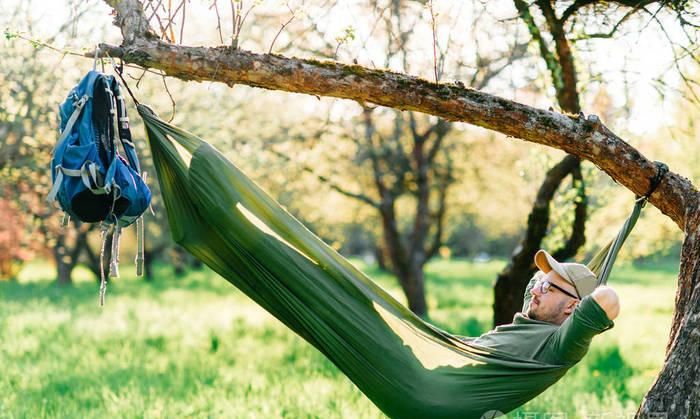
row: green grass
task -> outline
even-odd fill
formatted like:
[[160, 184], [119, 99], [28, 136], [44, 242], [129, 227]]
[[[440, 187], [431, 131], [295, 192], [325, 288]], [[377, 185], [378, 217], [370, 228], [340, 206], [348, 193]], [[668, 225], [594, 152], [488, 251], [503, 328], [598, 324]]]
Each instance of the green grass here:
[[[98, 286], [87, 271], [78, 271], [75, 286], [61, 289], [52, 284], [53, 268], [36, 263], [21, 273], [19, 282], [0, 282], [0, 418], [156, 418], [160, 417], [285, 418], [378, 418], [383, 416], [327, 359], [224, 281], [207, 270], [195, 271], [176, 279], [165, 265], [157, 269], [158, 279], [151, 284], [133, 278], [133, 271], [123, 266], [123, 278], [110, 283], [105, 308], [97, 307]], [[595, 414], [621, 415], [633, 413], [660, 368], [671, 319], [675, 285], [675, 266], [634, 268], [622, 266], [615, 269], [612, 282], [621, 295], [624, 307], [614, 329], [596, 338], [588, 356], [561, 381], [508, 417], [524, 417], [524, 413], [565, 413], [571, 418]], [[428, 289], [431, 317], [436, 324], [457, 334], [477, 335], [491, 328], [491, 284], [503, 262], [476, 264], [460, 261], [437, 261], [428, 266]], [[392, 278], [371, 267], [358, 265], [403, 301]]]

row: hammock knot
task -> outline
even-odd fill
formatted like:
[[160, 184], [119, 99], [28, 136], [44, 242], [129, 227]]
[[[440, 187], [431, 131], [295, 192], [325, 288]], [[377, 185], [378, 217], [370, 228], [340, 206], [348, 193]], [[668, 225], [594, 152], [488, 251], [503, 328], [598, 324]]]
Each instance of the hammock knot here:
[[656, 173], [653, 178], [650, 178], [650, 185], [648, 191], [642, 196], [637, 198], [639, 200], [644, 200], [644, 204], [655, 191], [663, 179], [663, 178], [669, 171], [669, 167], [665, 163], [658, 161], [654, 161], [655, 166], [656, 164], [657, 169]]

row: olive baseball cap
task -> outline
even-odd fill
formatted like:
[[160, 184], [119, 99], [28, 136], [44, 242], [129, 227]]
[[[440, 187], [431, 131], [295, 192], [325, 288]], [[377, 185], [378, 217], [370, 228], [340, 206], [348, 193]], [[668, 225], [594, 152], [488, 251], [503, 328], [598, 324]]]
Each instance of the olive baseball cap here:
[[574, 286], [579, 297], [582, 298], [592, 293], [595, 289], [597, 285], [597, 277], [587, 266], [577, 263], [561, 263], [557, 261], [547, 252], [543, 250], [539, 250], [536, 254], [534, 260], [536, 266], [545, 274], [553, 270], [555, 272], [565, 280]]

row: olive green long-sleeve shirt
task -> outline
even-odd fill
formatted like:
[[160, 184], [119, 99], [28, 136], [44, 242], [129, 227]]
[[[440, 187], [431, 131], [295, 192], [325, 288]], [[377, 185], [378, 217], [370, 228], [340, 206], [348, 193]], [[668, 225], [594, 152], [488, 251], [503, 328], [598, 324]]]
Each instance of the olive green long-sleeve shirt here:
[[493, 330], [471, 341], [472, 343], [512, 354], [518, 357], [533, 359], [545, 363], [558, 365], [575, 364], [584, 357], [594, 336], [613, 327], [614, 323], [609, 319], [604, 311], [590, 295], [583, 298], [570, 316], [560, 325], [532, 319], [522, 313], [527, 311], [531, 296], [530, 291], [536, 282], [537, 276], [531, 279], [526, 289], [522, 312], [516, 314], [511, 324], [498, 326]]

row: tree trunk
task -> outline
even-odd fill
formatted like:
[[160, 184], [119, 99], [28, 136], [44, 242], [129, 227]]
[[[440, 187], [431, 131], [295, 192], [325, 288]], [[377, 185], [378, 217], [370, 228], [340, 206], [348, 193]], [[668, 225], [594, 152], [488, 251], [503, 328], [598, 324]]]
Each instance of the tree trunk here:
[[203, 269], [204, 265], [202, 261], [196, 258], [192, 258], [191, 260], [190, 267], [194, 269], [195, 270], [199, 270]]
[[[536, 270], [533, 261], [535, 253], [540, 249], [542, 241], [546, 235], [549, 222], [550, 204], [557, 190], [565, 178], [573, 172], [580, 171], [580, 160], [574, 156], [569, 155], [548, 171], [538, 193], [528, 218], [526, 233], [524, 238], [515, 250], [509, 263], [498, 276], [494, 288], [494, 326], [511, 322], [515, 313], [521, 310], [523, 302], [523, 293], [529, 280]], [[576, 206], [584, 206], [583, 213], [577, 211], [572, 231], [572, 238], [576, 238], [576, 246], [565, 246], [568, 252], [557, 251], [557, 256], [563, 259], [573, 256], [578, 248], [583, 244], [583, 235], [582, 230], [585, 225], [585, 203], [578, 202]]]
[[424, 271], [423, 269], [409, 269], [404, 272], [397, 275], [401, 284], [403, 284], [403, 289], [406, 296], [409, 309], [418, 316], [425, 318], [428, 313], [425, 290]]
[[153, 264], [155, 257], [154, 253], [152, 251], [144, 249], [144, 278], [147, 282], [151, 282], [155, 279], [154, 274], [153, 268]]
[[415, 273], [412, 279], [411, 286], [408, 290], [407, 296], [409, 307], [416, 315], [423, 318], [427, 318], [428, 312], [426, 299], [424, 273], [421, 269], [420, 271]]
[[666, 352], [666, 357], [661, 371], [637, 411], [636, 418], [642, 419], [653, 418], [681, 418], [696, 419], [700, 418], [700, 361], [699, 353], [700, 341], [700, 249], [697, 242], [700, 238], [700, 210], [696, 207], [691, 211], [682, 248], [680, 272], [676, 297], [676, 309]]
[[69, 258], [66, 254], [66, 248], [62, 245], [57, 245], [53, 250], [54, 257], [56, 264], [57, 273], [56, 280], [57, 285], [62, 286], [72, 285], [72, 273], [74, 265], [67, 259]]
[[[383, 227], [384, 241], [387, 249], [390, 261], [390, 265], [399, 282], [406, 297], [409, 308], [417, 315], [424, 318], [428, 312], [425, 294], [424, 277], [422, 266], [423, 259], [419, 259], [415, 257], [417, 255], [409, 255], [402, 243], [396, 224], [396, 218], [393, 200], [387, 197], [382, 207], [381, 211]], [[420, 266], [416, 265], [417, 262]]]
[[381, 270], [386, 272], [389, 271], [389, 268], [386, 261], [385, 246], [379, 244], [374, 247], [374, 254], [378, 268]]
[[[160, 241], [158, 245], [149, 247], [147, 246], [144, 247], [144, 280], [151, 282], [155, 280], [154, 265], [155, 261], [162, 257], [163, 253], [169, 248], [167, 242]], [[175, 251], [174, 248], [170, 250]]]
[[[75, 243], [73, 247], [69, 249], [66, 235], [66, 231], [62, 231], [58, 236], [53, 251], [54, 258], [56, 265], [56, 282], [58, 286], [72, 285], [72, 273], [77, 263], [78, 256], [81, 249], [87, 233], [86, 231], [79, 232], [75, 240]], [[79, 225], [76, 224], [78, 229]]]
[[[536, 270], [533, 261], [534, 255], [541, 247], [542, 240], [545, 238], [550, 219], [549, 205], [565, 177], [571, 174], [574, 180], [583, 181], [581, 174], [580, 161], [577, 157], [569, 155], [548, 172], [541, 186], [529, 217], [525, 237], [515, 250], [509, 263], [503, 271], [498, 275], [494, 289], [494, 326], [511, 322], [515, 313], [521, 310], [523, 302], [523, 294], [527, 284]], [[522, 0], [515, 0], [514, 3], [534, 40], [539, 46], [539, 51], [550, 72], [560, 108], [575, 115], [581, 111], [580, 106], [575, 67], [568, 41], [563, 30], [563, 22], [558, 20], [548, 0], [536, 1], [546, 19], [549, 30], [555, 43], [556, 54], [550, 51], [529, 11], [530, 5]], [[572, 225], [572, 234], [563, 247], [556, 250], [550, 249], [550, 253], [560, 261], [573, 257], [581, 246], [585, 243], [586, 201], [585, 193], [579, 193], [580, 200], [575, 204], [575, 216]]]
[[186, 258], [188, 253], [184, 250], [181, 246], [177, 245], [172, 248], [172, 263], [174, 271], [174, 275], [177, 277], [181, 277], [186, 274], [187, 262]]

